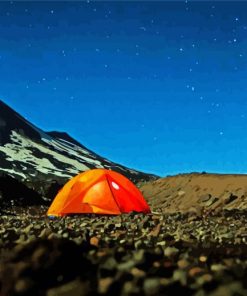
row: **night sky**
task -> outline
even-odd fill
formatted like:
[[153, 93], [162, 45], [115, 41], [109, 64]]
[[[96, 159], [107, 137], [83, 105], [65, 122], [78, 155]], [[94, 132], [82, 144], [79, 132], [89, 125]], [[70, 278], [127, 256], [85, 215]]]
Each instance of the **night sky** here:
[[0, 98], [34, 124], [46, 131], [53, 130], [65, 131], [93, 151], [111, 160], [133, 168], [162, 175], [190, 172], [247, 173], [247, 2], [194, 2], [190, 1], [176, 2], [134, 2], [130, 1], [114, 2], [16, 2], [0, 2]]

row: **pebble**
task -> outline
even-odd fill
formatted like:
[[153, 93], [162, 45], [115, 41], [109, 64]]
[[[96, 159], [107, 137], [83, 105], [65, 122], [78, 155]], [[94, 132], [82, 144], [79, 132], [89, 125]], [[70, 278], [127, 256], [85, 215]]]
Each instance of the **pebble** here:
[[[111, 277], [107, 277], [105, 278], [101, 278], [99, 281], [99, 286], [98, 290], [100, 294], [104, 294], [107, 293], [108, 290], [110, 285], [111, 285], [114, 279]], [[56, 296], [55, 294], [54, 296]]]
[[[173, 295], [178, 294], [202, 296], [211, 295], [247, 295], [244, 288], [247, 271], [247, 247], [242, 240], [247, 232], [245, 216], [237, 213], [211, 217], [189, 216], [179, 213], [172, 215], [164, 214], [146, 215], [133, 213], [115, 217], [107, 216], [78, 216], [47, 220], [35, 210], [35, 216], [25, 213], [16, 216], [4, 215], [0, 216], [0, 240], [1, 244], [0, 255], [0, 267], [0, 294], [4, 296], [17, 294], [32, 295], [34, 286], [45, 287], [44, 295], [52, 296], [79, 295], [97, 295], [97, 293], [111, 295]], [[39, 277], [41, 282], [35, 281], [37, 273], [50, 276]]]
[[98, 247], [99, 243], [99, 238], [97, 237], [91, 237], [90, 240], [90, 244], [94, 246]]
[[203, 273], [204, 271], [202, 268], [198, 267], [194, 267], [190, 269], [188, 274], [189, 274], [190, 277], [194, 277], [198, 275]]
[[177, 248], [173, 247], [169, 247], [165, 248], [164, 252], [165, 256], [170, 257], [172, 257], [176, 255], [177, 253], [178, 255], [179, 250]]
[[149, 279], [145, 279], [143, 285], [144, 295], [157, 295], [159, 291], [160, 287], [160, 280], [157, 278], [147, 278]]
[[27, 279], [21, 279], [17, 280], [16, 284], [15, 282], [15, 286], [14, 288], [15, 292], [21, 295], [21, 294], [23, 295], [29, 290], [33, 287], [33, 282], [29, 279], [25, 278]]
[[180, 269], [185, 269], [189, 266], [189, 262], [187, 260], [181, 259], [182, 260], [178, 260], [177, 264]]
[[90, 289], [89, 285], [86, 283], [80, 282], [79, 280], [75, 280], [65, 284], [58, 287], [53, 288], [48, 290], [46, 296], [69, 296], [73, 295], [80, 296], [84, 296], [89, 295]]

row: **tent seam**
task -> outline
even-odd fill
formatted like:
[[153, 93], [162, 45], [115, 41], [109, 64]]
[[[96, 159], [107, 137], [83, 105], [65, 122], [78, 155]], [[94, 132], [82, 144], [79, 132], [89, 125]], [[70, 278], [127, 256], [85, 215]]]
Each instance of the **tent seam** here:
[[[101, 178], [103, 181], [104, 177], [103, 174], [101, 177], [94, 182], [87, 188], [81, 191], [81, 193], [79, 194], [82, 199], [83, 199], [83, 198], [88, 190], [93, 186], [98, 183], [98, 182]], [[66, 207], [67, 207], [77, 198], [79, 197], [77, 196], [75, 196], [72, 200], [68, 201], [67, 202], [63, 207], [62, 210], [66, 209]], [[74, 182], [73, 186], [75, 184]], [[82, 203], [84, 202], [82, 201], [81, 201]], [[70, 192], [72, 189], [71, 187], [71, 189]]]
[[120, 213], [121, 213], [121, 210], [119, 205], [116, 199], [111, 187], [110, 182], [108, 179], [108, 175], [106, 173], [106, 179], [111, 192], [113, 198], [118, 208]]

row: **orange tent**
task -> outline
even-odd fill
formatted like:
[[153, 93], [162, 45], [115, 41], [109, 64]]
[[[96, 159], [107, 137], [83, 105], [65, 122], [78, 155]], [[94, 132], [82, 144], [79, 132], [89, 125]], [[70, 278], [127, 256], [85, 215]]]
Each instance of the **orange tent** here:
[[150, 209], [141, 193], [130, 180], [118, 173], [110, 170], [102, 169], [93, 169], [77, 175], [66, 183], [62, 189], [58, 193], [50, 207], [47, 214], [50, 216], [61, 216], [72, 213], [86, 213], [109, 214], [116, 214], [127, 213], [132, 211], [149, 213]]

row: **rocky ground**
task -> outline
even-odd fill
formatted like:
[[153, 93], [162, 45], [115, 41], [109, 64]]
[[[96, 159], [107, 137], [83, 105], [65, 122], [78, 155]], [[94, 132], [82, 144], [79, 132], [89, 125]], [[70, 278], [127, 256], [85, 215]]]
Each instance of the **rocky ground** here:
[[47, 208], [46, 207], [9, 208], [2, 212], [0, 219], [1, 226], [0, 233], [0, 295], [46, 295], [50, 296], [83, 295], [193, 295], [201, 296], [208, 295], [247, 295], [247, 236], [246, 215], [245, 211], [223, 211], [214, 215], [208, 214], [197, 215], [192, 213], [188, 214], [166, 214], [159, 212], [148, 215], [132, 213], [119, 216], [103, 216], [89, 215], [73, 216], [51, 220], [45, 216]]
[[227, 174], [212, 174], [203, 172], [199, 173], [181, 174], [173, 176], [168, 176], [154, 181], [139, 183], [139, 187], [149, 204], [154, 207], [163, 209], [163, 213], [190, 212], [197, 212], [198, 216], [202, 212], [221, 212], [225, 210], [235, 210], [235, 209], [247, 211], [247, 175]]

